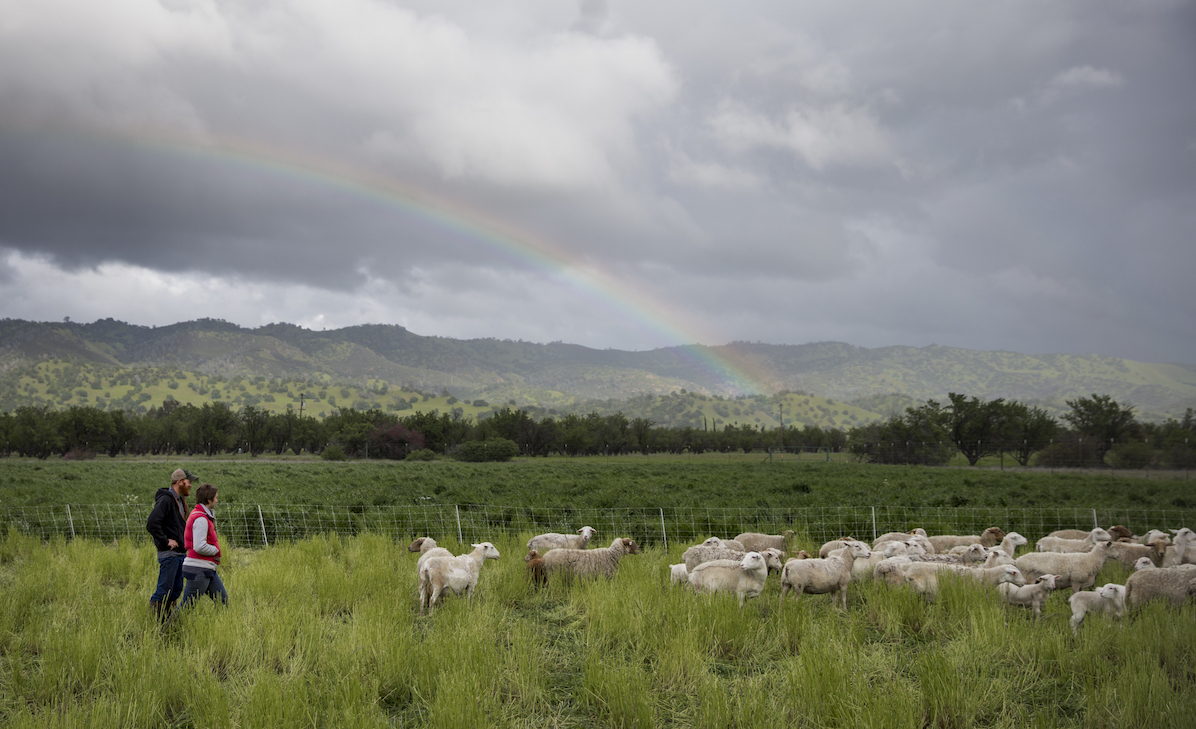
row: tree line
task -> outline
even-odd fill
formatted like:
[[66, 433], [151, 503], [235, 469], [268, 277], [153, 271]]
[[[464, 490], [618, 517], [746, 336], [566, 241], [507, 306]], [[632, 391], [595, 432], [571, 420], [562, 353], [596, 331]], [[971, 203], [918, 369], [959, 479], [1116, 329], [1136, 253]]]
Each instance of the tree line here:
[[1196, 413], [1189, 407], [1180, 421], [1172, 418], [1160, 423], [1138, 422], [1133, 405], [1115, 402], [1110, 396], [1097, 394], [1066, 401], [1069, 411], [1061, 416], [1062, 424], [1043, 409], [1001, 398], [989, 401], [951, 392], [945, 404], [931, 399], [921, 406], [911, 407], [886, 421], [852, 429], [849, 434], [849, 450], [860, 460], [878, 463], [940, 465], [961, 454], [974, 466], [982, 457], [1008, 457], [1020, 466], [1072, 467], [1162, 468], [1187, 469], [1196, 463]]
[[847, 430], [794, 425], [782, 429], [736, 424], [716, 429], [659, 426], [649, 419], [616, 413], [535, 418], [527, 411], [507, 406], [479, 420], [454, 412], [419, 412], [404, 416], [378, 409], [340, 409], [323, 418], [302, 417], [291, 410], [276, 414], [249, 404], [235, 411], [226, 403], [183, 404], [171, 399], [142, 413], [74, 405], [61, 410], [26, 405], [0, 415], [0, 432], [5, 456], [91, 458], [97, 455], [282, 454], [288, 452], [393, 460], [439, 454], [482, 460], [520, 455], [532, 456], [751, 451], [780, 447], [817, 449], [832, 453], [848, 452], [859, 460], [880, 463], [940, 465], [961, 454], [973, 465], [986, 456], [1010, 457], [1017, 464], [1047, 466], [1190, 467], [1196, 445], [1196, 416], [1190, 408], [1182, 420], [1140, 424], [1132, 407], [1102, 394], [1070, 401], [1062, 424], [1043, 409], [1001, 399], [988, 401], [951, 392], [947, 404], [931, 400], [885, 421]]

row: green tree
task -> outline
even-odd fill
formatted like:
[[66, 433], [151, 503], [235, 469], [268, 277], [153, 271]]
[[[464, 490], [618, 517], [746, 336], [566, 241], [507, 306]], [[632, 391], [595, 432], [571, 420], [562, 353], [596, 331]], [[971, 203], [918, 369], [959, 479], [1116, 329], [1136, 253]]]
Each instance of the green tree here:
[[1043, 409], [1012, 401], [1008, 406], [1009, 410], [1009, 436], [1011, 443], [1010, 451], [1021, 466], [1028, 466], [1030, 459], [1033, 454], [1046, 448], [1059, 430], [1058, 422]]
[[[1005, 449], [1010, 429], [1010, 410], [1003, 398], [989, 401], [950, 392], [948, 398], [950, 403], [942, 412], [942, 419], [950, 438], [973, 466], [983, 457], [1000, 453]], [[937, 410], [940, 406], [935, 401], [929, 401]]]
[[1077, 433], [1092, 440], [1091, 444], [1096, 460], [1103, 465], [1105, 455], [1116, 442], [1127, 440], [1137, 432], [1139, 427], [1134, 414], [1134, 407], [1127, 403], [1117, 403], [1108, 395], [1094, 394], [1090, 397], [1083, 397], [1065, 402], [1072, 410], [1062, 416]]

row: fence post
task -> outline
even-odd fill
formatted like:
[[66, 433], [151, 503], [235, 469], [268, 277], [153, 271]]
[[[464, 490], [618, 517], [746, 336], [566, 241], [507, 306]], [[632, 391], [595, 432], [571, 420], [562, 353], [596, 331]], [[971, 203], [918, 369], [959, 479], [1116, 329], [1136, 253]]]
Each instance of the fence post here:
[[268, 542], [266, 529], [264, 525], [264, 520], [261, 509], [260, 505], [257, 505], [257, 509], [259, 514], [259, 523], [261, 527], [264, 545], [267, 549], [269, 545]]
[[665, 525], [665, 521], [663, 512], [663, 508], [660, 508], [660, 514], [662, 530], [662, 535], [664, 542], [664, 547], [667, 554], [667, 544], [667, 533]]
[[70, 508], [69, 504], [67, 504], [66, 507], [71, 534], [72, 541], [75, 537], [75, 532], [73, 524], [73, 519]]
[[872, 506], [871, 509], [872, 516], [873, 538], [874, 543], [877, 538], [876, 515], [875, 510], [875, 506]]
[[456, 518], [458, 530], [458, 535], [459, 543], [463, 544], [464, 542], [462, 534], [461, 524], [459, 510], [459, 506], [455, 505]]
[[1099, 524], [1097, 520], [1097, 514], [1096, 509], [1092, 509], [1094, 528], [1099, 528]]

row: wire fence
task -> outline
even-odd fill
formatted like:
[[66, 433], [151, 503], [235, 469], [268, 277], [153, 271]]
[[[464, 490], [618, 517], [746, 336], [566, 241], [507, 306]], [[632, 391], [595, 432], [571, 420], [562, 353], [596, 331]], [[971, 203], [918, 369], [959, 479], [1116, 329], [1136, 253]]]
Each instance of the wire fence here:
[[[1032, 542], [1056, 529], [1089, 529], [1120, 524], [1141, 535], [1150, 529], [1172, 529], [1196, 524], [1196, 509], [1001, 508], [857, 506], [788, 508], [662, 507], [580, 508], [434, 504], [409, 506], [223, 504], [215, 511], [221, 540], [234, 547], [259, 548], [333, 532], [340, 535], [381, 534], [405, 542], [424, 535], [465, 544], [509, 536], [553, 532], [572, 533], [585, 524], [594, 527], [600, 536], [594, 541], [601, 543], [618, 536], [630, 536], [643, 545], [693, 544], [711, 536], [729, 538], [748, 531], [776, 534], [792, 529], [802, 543], [818, 544], [847, 535], [869, 541], [886, 532], [906, 532], [920, 526], [930, 534], [977, 534], [991, 526], [1020, 533]], [[150, 540], [144, 526], [148, 511], [142, 504], [0, 506], [0, 529], [50, 540], [62, 538], [109, 541], [124, 538]]]

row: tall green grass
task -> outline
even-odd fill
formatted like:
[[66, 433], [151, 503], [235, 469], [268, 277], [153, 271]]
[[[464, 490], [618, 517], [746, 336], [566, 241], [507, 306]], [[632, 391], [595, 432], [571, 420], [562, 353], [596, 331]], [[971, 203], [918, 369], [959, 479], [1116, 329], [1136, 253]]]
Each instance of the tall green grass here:
[[[146, 605], [157, 574], [153, 550], [139, 542], [38, 542], [11, 532], [0, 541], [0, 725], [8, 727], [395, 727], [598, 727], [1182, 727], [1196, 715], [1196, 609], [1149, 605], [1119, 623], [1100, 615], [1089, 615], [1077, 638], [1071, 635], [1066, 594], [1053, 594], [1039, 623], [968, 581], [947, 580], [936, 603], [876, 584], [852, 584], [846, 614], [832, 608], [828, 597], [808, 595], [781, 604], [775, 575], [762, 595], [739, 610], [734, 595], [697, 596], [668, 582], [668, 563], [678, 561], [684, 544], [626, 557], [613, 581], [553, 581], [542, 591], [529, 586], [521, 558], [527, 534], [493, 539], [504, 556], [485, 565], [473, 601], [449, 596], [431, 617], [418, 617], [414, 556], [387, 537], [329, 535], [258, 551], [233, 550], [221, 568], [232, 602], [225, 610], [205, 598], [162, 636]], [[1110, 564], [1097, 582], [1124, 581], [1124, 569]], [[468, 545], [446, 544], [457, 553]]]

